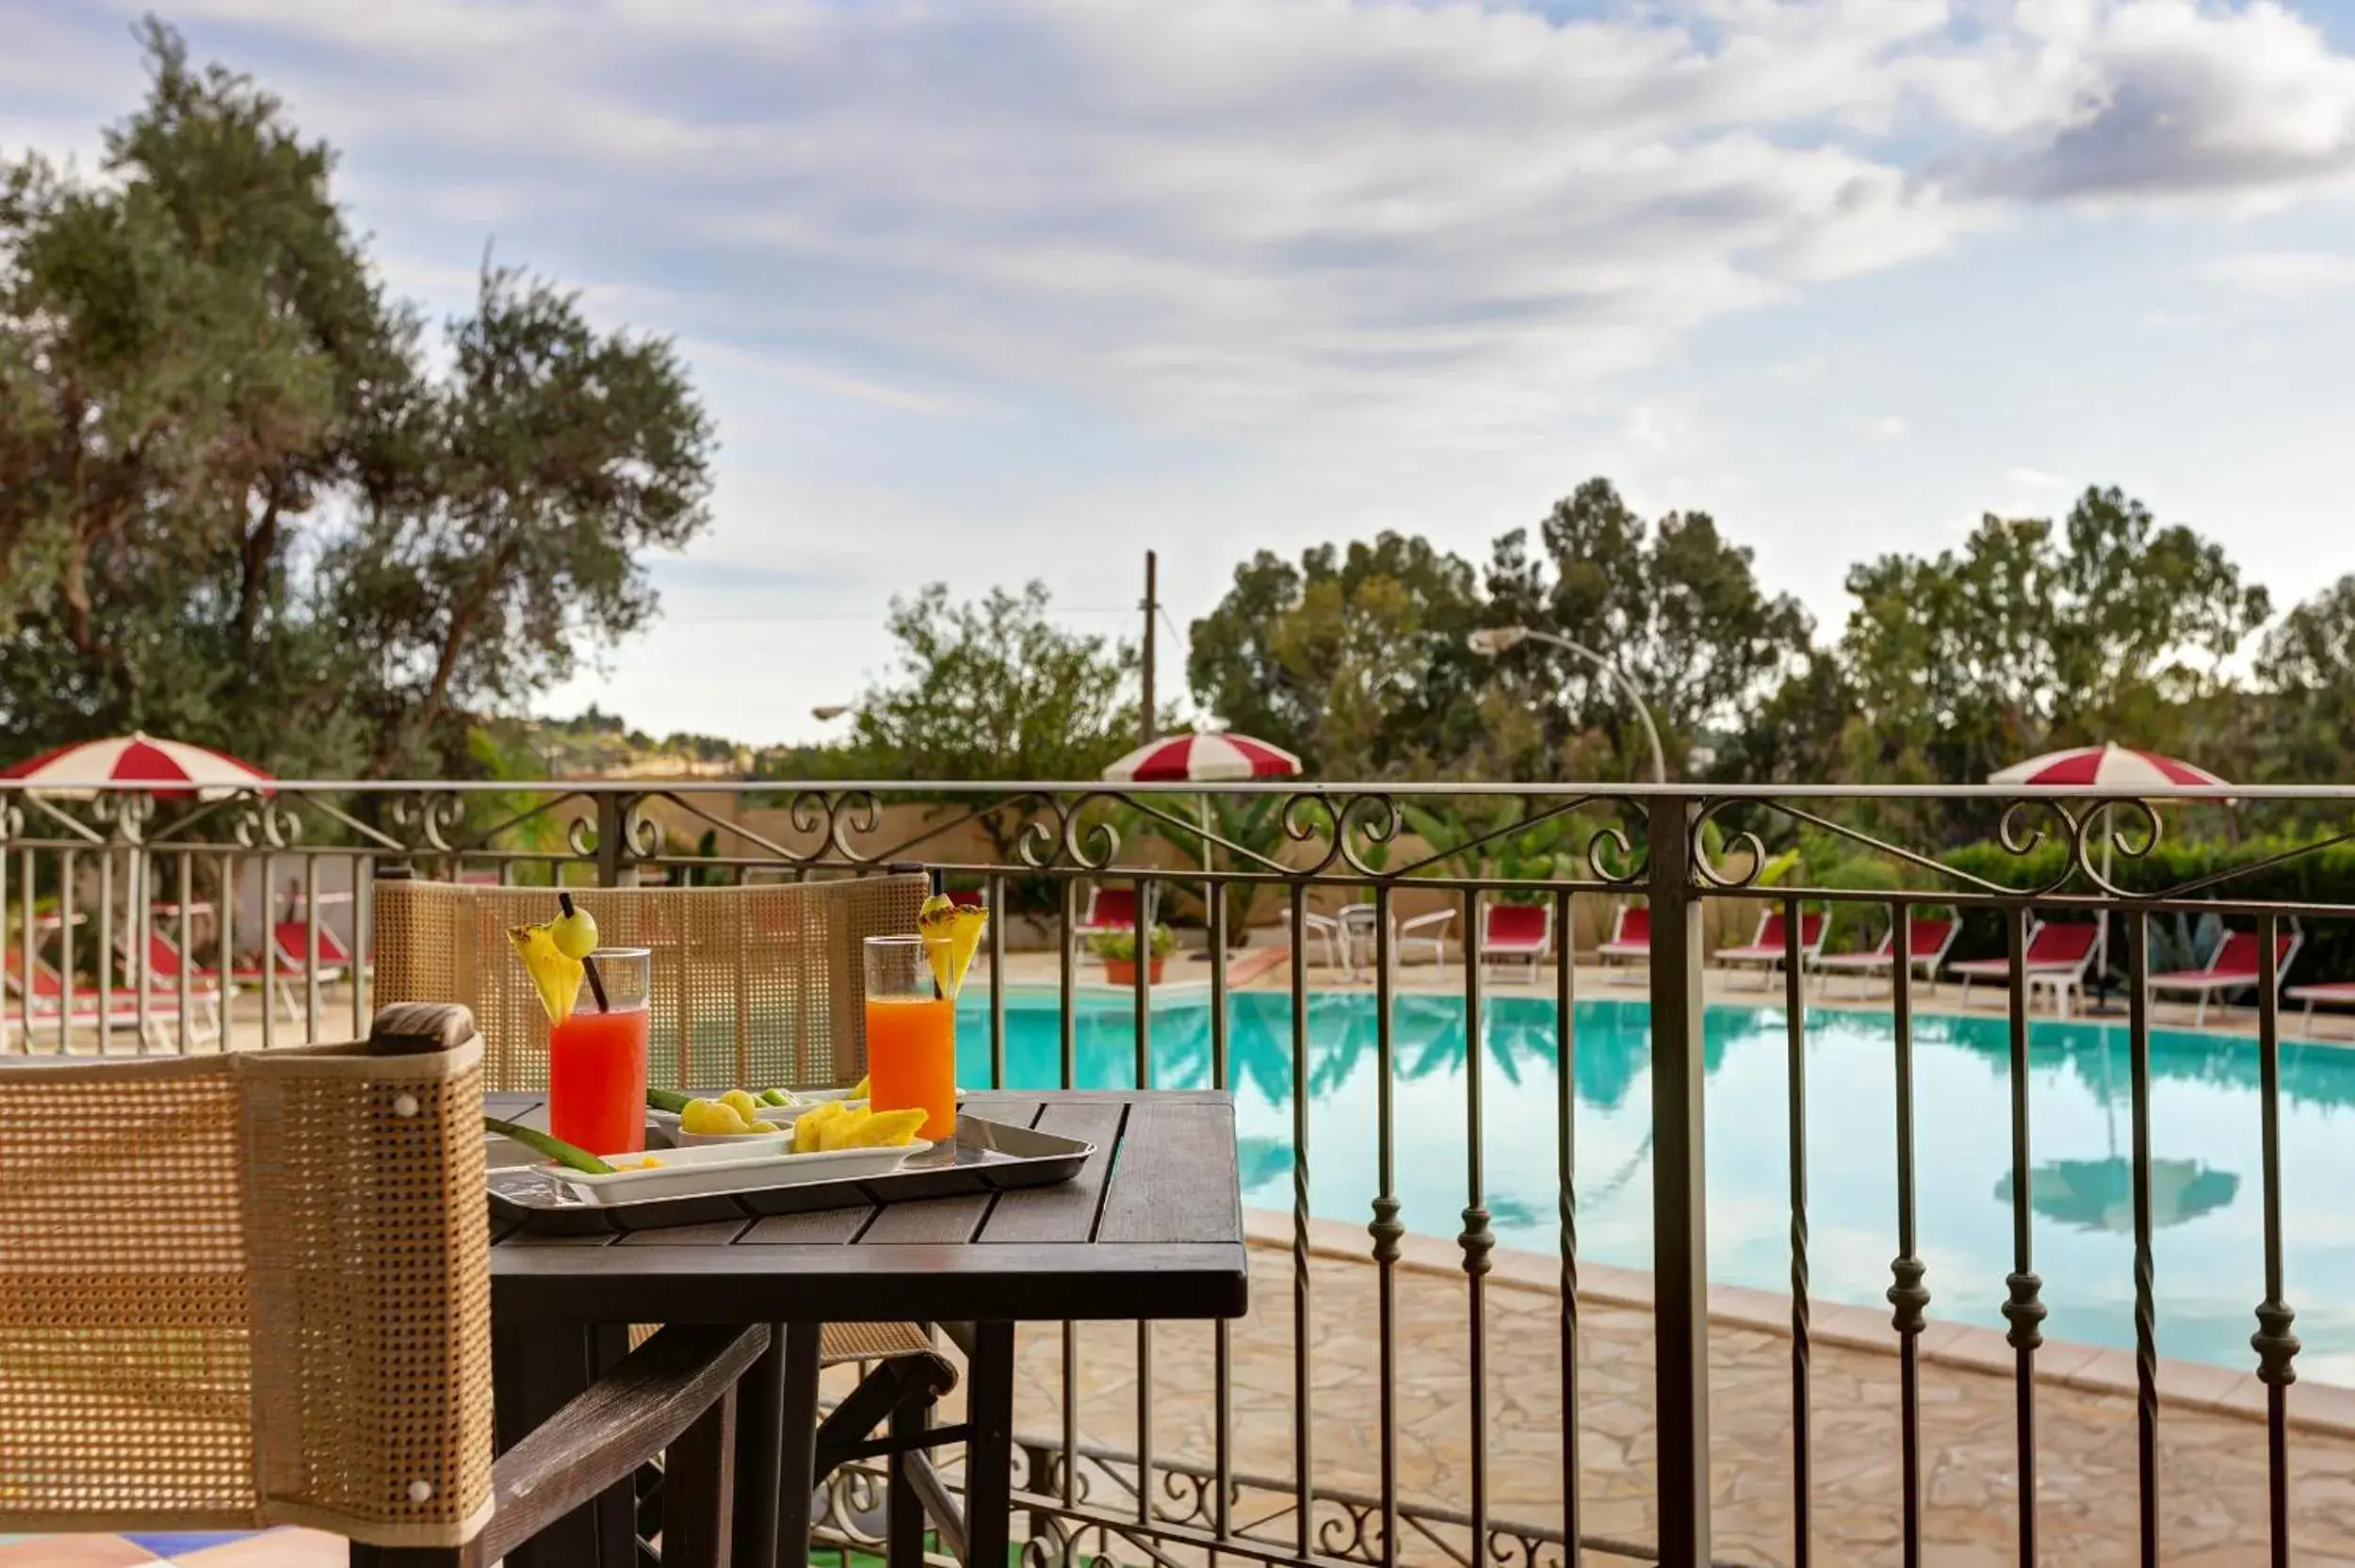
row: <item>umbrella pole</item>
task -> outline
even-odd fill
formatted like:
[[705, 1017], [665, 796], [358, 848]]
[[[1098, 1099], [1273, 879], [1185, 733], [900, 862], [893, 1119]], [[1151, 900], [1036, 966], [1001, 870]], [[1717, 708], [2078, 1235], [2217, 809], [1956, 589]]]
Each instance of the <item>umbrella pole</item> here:
[[[2087, 1010], [2090, 1014], [2113, 1015], [2121, 1010], [2110, 1003], [2109, 936], [2113, 911], [2105, 907], [2099, 913], [2095, 963], [2098, 1000]], [[2104, 801], [2100, 808], [2103, 854], [2102, 861], [2102, 880], [2105, 886], [2113, 882], [2113, 856], [2112, 814], [2115, 802]]]
[[[1213, 870], [1210, 798], [1208, 791], [1197, 794], [1198, 822], [1201, 830], [1200, 842], [1203, 868], [1206, 874], [1204, 888], [1206, 939], [1212, 933], [1220, 933], [1223, 941], [1224, 921], [1212, 919], [1211, 902], [1223, 898], [1223, 890], [1207, 875]], [[1215, 960], [1216, 955], [1210, 953], [1206, 944], [1205, 958]]]

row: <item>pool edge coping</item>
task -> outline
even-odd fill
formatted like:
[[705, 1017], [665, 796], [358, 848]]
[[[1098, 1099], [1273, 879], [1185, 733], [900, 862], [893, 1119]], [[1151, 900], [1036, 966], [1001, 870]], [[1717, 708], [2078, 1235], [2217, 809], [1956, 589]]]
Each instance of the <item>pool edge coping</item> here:
[[[2255, 1375], [2204, 1363], [2160, 1357], [2155, 1366], [2161, 1408], [2195, 1411], [2257, 1423], [2268, 1419], [2267, 1388]], [[2140, 1395], [2135, 1354], [2131, 1350], [2047, 1338], [2036, 1353], [2035, 1382], [2133, 1400]], [[1918, 1340], [1922, 1362], [2012, 1379], [2019, 1356], [2000, 1330], [1933, 1318]], [[1896, 1357], [1896, 1334], [1887, 1310], [1810, 1300], [1809, 1342]], [[1787, 1295], [1735, 1285], [1711, 1285], [1708, 1314], [1712, 1323], [1792, 1338], [1792, 1302]], [[2355, 1439], [2355, 1389], [2301, 1379], [2291, 1385], [2285, 1423], [2295, 1431]], [[1577, 1265], [1578, 1300], [1649, 1312], [1655, 1301], [1650, 1272], [1583, 1261]], [[1500, 1246], [1487, 1253], [1490, 1283], [1517, 1289], [1558, 1293], [1564, 1266], [1557, 1255]], [[1311, 1218], [1307, 1222], [1308, 1252], [1316, 1257], [1372, 1264], [1365, 1228], [1343, 1221]], [[1398, 1267], [1421, 1274], [1461, 1279], [1464, 1256], [1454, 1242], [1411, 1234], [1401, 1238]], [[1251, 1246], [1289, 1251], [1295, 1244], [1295, 1220], [1289, 1211], [1244, 1207], [1245, 1238]]]

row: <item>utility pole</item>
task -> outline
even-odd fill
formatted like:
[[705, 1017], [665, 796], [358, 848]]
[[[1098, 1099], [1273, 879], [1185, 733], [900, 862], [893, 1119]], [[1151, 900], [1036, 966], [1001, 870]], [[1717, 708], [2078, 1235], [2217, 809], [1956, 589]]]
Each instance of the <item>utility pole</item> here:
[[1157, 553], [1149, 549], [1145, 554], [1145, 581], [1144, 604], [1145, 623], [1141, 660], [1142, 692], [1141, 744], [1149, 744], [1156, 736], [1156, 628], [1159, 607], [1157, 600]]

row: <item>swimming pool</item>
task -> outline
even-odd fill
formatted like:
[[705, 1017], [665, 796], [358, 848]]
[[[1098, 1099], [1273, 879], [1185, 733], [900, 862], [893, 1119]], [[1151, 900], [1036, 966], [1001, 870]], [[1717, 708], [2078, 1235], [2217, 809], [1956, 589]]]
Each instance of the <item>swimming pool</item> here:
[[[2263, 1276], [2258, 1069], [2252, 1042], [2160, 1031], [2152, 1044], [2157, 1336], [2160, 1354], [2248, 1369]], [[2035, 1261], [2044, 1284], [2047, 1337], [2132, 1349], [2133, 1282], [2127, 1154], [2131, 1136], [2126, 1030], [2116, 1023], [2038, 1021], [2029, 1042]], [[1914, 1024], [1919, 1235], [1935, 1317], [1997, 1327], [2010, 1257], [2008, 1025], [2000, 1017], [1922, 1016]], [[1809, 1011], [1807, 1071], [1811, 1282], [1815, 1298], [1882, 1307], [1894, 1247], [1893, 1023], [1889, 1012], [1820, 1007]], [[2281, 1063], [2285, 1276], [2305, 1376], [2355, 1382], [2355, 1050], [2287, 1043]], [[1709, 1253], [1713, 1280], [1779, 1291], [1788, 1289], [1786, 1038], [1781, 1009], [1714, 1006], [1705, 1022]], [[1582, 998], [1575, 1008], [1576, 1172], [1581, 1258], [1638, 1269], [1651, 1266], [1648, 1010], [1644, 1002]], [[1501, 1245], [1556, 1251], [1555, 1008], [1551, 996], [1487, 995], [1482, 1055], [1486, 1201]], [[1408, 994], [1394, 1000], [1398, 1185], [1409, 1230], [1452, 1240], [1465, 1202], [1466, 1028], [1460, 998]], [[1375, 1004], [1365, 993], [1315, 993], [1307, 1009], [1311, 1213], [1362, 1225], [1377, 1188]], [[1292, 1172], [1291, 996], [1249, 991], [1229, 996], [1229, 1053], [1248, 1204], [1290, 1208]], [[1197, 1088], [1210, 1084], [1210, 1000], [1202, 994], [1155, 999], [1149, 1029], [1157, 1087]], [[1082, 994], [1074, 1026], [1080, 1087], [1128, 1086], [1135, 1059], [1132, 1003], [1125, 994]], [[1007, 995], [1007, 1086], [1053, 1088], [1061, 1074], [1055, 994], [1013, 992]], [[959, 1021], [961, 1082], [988, 1082], [987, 1000], [969, 993]]]

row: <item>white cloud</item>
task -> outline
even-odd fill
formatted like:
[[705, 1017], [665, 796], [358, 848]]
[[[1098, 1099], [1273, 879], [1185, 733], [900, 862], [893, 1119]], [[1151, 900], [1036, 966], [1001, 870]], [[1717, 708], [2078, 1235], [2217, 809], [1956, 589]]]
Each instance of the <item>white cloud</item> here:
[[2233, 292], [2268, 300], [2296, 300], [2355, 288], [2355, 255], [2329, 252], [2295, 251], [2249, 251], [2218, 258], [2202, 266], [2200, 273], [2209, 281]]
[[[471, 226], [593, 234], [613, 285], [674, 291], [679, 331], [789, 344], [796, 375], [924, 399], [927, 376], [1074, 396], [1156, 418], [1264, 430], [1306, 422], [1405, 422], [1431, 436], [1542, 420], [1575, 389], [1651, 361], [1697, 324], [1935, 251], [1964, 232], [2003, 222], [2019, 200], [2285, 186], [2337, 177], [2347, 166], [2355, 66], [2278, 5], [2152, 0], [1990, 0], [1960, 27], [1947, 0], [1709, 4], [1704, 26], [1669, 6], [1557, 22], [1513, 7], [1346, 0], [1191, 0], [1183, 5], [1017, 0], [959, 8], [616, 0], [598, 5], [194, 0], [176, 14], [285, 51], [267, 68], [307, 123], [369, 152], [353, 175], [367, 202]], [[712, 276], [700, 306], [682, 271]]]
[[1692, 434], [1688, 420], [1677, 412], [1649, 404], [1638, 404], [1628, 411], [1620, 424], [1620, 436], [1624, 445], [1642, 460], [1675, 456], [1691, 448]]
[[2069, 481], [2062, 477], [2031, 467], [2016, 466], [2006, 470], [2005, 477], [2012, 484], [2021, 488], [2042, 491], [2061, 491], [2069, 488]]
[[2344, 182], [2355, 170], [2355, 58], [2332, 52], [2316, 25], [2274, 0], [2019, 0], [2009, 8], [2011, 24], [1975, 52], [1933, 63], [1933, 92], [1957, 121], [2008, 134], [2004, 146], [1962, 159], [1974, 188], [2012, 197], [2127, 199], [2214, 192], [2249, 196], [2311, 184]]
[[1849, 416], [1845, 423], [1846, 428], [1856, 433], [1886, 440], [1898, 438], [1907, 434], [1910, 428], [1909, 423], [1905, 417], [1895, 415], [1863, 416]]

